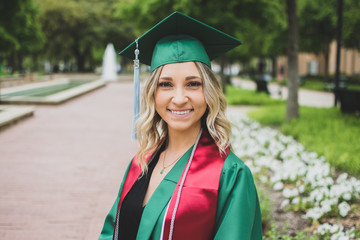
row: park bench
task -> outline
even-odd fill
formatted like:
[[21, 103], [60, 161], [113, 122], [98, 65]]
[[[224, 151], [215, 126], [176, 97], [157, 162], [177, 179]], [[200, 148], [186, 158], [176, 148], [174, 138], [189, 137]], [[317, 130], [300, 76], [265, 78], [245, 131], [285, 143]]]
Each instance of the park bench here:
[[337, 91], [340, 103], [340, 106], [341, 112], [345, 113], [356, 112], [360, 112], [360, 92], [359, 90], [347, 89], [340, 89]]
[[[346, 89], [348, 84], [348, 80], [346, 76], [340, 76], [339, 83], [339, 88], [342, 89]], [[331, 91], [335, 89], [335, 80], [330, 81], [326, 82], [324, 84], [324, 90], [331, 90]]]

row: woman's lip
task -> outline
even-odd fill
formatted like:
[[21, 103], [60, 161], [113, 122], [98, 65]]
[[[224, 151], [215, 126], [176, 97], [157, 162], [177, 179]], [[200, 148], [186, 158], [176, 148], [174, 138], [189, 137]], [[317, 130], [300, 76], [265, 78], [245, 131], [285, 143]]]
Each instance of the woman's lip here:
[[173, 116], [180, 117], [185, 117], [189, 115], [193, 110], [194, 109], [178, 110], [174, 110], [168, 109], [168, 110]]

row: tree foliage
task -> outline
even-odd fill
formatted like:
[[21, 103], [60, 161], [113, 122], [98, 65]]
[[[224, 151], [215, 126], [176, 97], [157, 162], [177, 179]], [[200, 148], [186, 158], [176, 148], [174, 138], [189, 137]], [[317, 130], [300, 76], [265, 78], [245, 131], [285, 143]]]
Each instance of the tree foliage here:
[[39, 8], [32, 0], [14, 0], [12, 1], [2, 1], [0, 7], [0, 65], [1, 63], [1, 57], [7, 58], [11, 65], [19, 70], [22, 70], [22, 61], [23, 57], [38, 52], [42, 47], [45, 40], [38, 17]]
[[174, 11], [179, 11], [197, 19], [240, 39], [244, 42], [244, 47], [240, 47], [233, 51], [227, 54], [228, 58], [244, 62], [248, 62], [253, 56], [263, 56], [267, 55], [272, 51], [273, 39], [276, 39], [276, 34], [279, 29], [284, 29], [286, 22], [284, 7], [280, 0], [269, 1], [265, 0], [228, 0], [224, 1], [210, 0], [150, 0], [145, 2], [140, 0], [129, 0], [118, 4], [118, 13], [133, 21], [136, 28], [136, 34], [139, 36]]
[[336, 5], [337, 5], [335, 0], [319, 0], [315, 1], [309, 0], [305, 0], [300, 2], [300, 12], [299, 16], [302, 21], [299, 21], [300, 41], [299, 43], [300, 47], [300, 51], [314, 53], [318, 55], [321, 54], [323, 55], [325, 62], [325, 68], [324, 81], [328, 81], [329, 69], [329, 63], [330, 45], [332, 41], [336, 38], [336, 21], [337, 17], [336, 10]]
[[[336, 39], [337, 29], [337, 9], [338, 5], [337, 0], [319, 0], [315, 1], [311, 0], [299, 1], [299, 18], [300, 40], [299, 44], [300, 48], [300, 51], [313, 53], [318, 55], [321, 54], [324, 56], [325, 64], [325, 73], [324, 80], [327, 81], [329, 75], [328, 71], [330, 44]], [[354, 48], [360, 50], [360, 34], [357, 27], [360, 25], [360, 2], [356, 0], [344, 0], [343, 19], [343, 26], [342, 30], [343, 38], [343, 45], [348, 48]]]
[[41, 0], [42, 11], [41, 18], [44, 33], [46, 34], [48, 40], [45, 45], [44, 52], [47, 56], [55, 61], [60, 60], [68, 61], [72, 59], [76, 60], [77, 66], [79, 71], [84, 71], [92, 68], [101, 61], [101, 58], [107, 42], [112, 42], [117, 46], [122, 46], [121, 42], [126, 41], [131, 34], [121, 20], [114, 17], [114, 1], [110, 0], [104, 1], [88, 1], [84, 0], [74, 1], [67, 0], [63, 1], [51, 0]]
[[336, 1], [332, 0], [319, 0], [315, 1], [311, 0], [304, 0], [299, 2], [299, 23], [300, 41], [299, 45], [301, 51], [305, 52], [309, 52], [317, 54], [323, 53], [325, 48], [327, 48], [330, 44], [336, 37]]
[[356, 49], [360, 52], [360, 33], [359, 29], [360, 23], [360, 1], [356, 0], [347, 0], [345, 1], [344, 1], [343, 28], [342, 32], [343, 36], [343, 42], [345, 47], [349, 48]]
[[[42, 8], [41, 20], [44, 32], [48, 39], [44, 49], [44, 53], [55, 62], [60, 60], [67, 61], [75, 59], [78, 70], [83, 71], [93, 69], [95, 65], [101, 63], [102, 55], [107, 43], [112, 42], [116, 47], [125, 45], [124, 42], [129, 43], [129, 39], [132, 35], [132, 30], [129, 25], [123, 22], [121, 18], [116, 18], [114, 13], [115, 9], [113, 0], [99, 1], [94, 0], [90, 1], [82, 0], [76, 1], [66, 0], [62, 1], [52, 0], [40, 0]], [[61, 45], [61, 51], [58, 50]]]
[[[24, 56], [38, 56], [55, 64], [59, 62], [75, 62], [79, 70], [90, 70], [101, 63], [103, 53], [107, 43], [112, 42], [118, 52], [147, 30], [174, 11], [180, 11], [238, 38], [243, 41], [243, 45], [229, 52], [226, 56], [218, 59], [233, 62], [237, 61], [247, 65], [254, 58], [271, 58], [275, 60], [277, 55], [284, 55], [286, 51], [286, 0], [146, 0], [124, 0], [120, 1], [110, 0], [14, 0], [0, 2], [0, 62], [5, 59], [9, 65], [21, 69], [21, 61]], [[298, 15], [300, 32], [299, 37], [300, 50], [317, 54], [327, 54], [329, 43], [335, 39], [336, 29], [336, 0], [303, 0], [298, 2]], [[346, 0], [344, 6], [343, 43], [345, 47], [360, 49], [360, 37], [358, 29], [360, 22], [360, 0]]]

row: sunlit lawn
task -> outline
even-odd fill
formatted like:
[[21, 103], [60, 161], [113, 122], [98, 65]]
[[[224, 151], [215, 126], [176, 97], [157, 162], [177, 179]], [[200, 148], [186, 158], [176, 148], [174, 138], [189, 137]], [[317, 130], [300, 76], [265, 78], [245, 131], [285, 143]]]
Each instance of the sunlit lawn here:
[[269, 105], [283, 103], [286, 102], [282, 100], [272, 99], [265, 93], [259, 93], [255, 92], [257, 91], [238, 88], [228, 85], [226, 88], [226, 98], [229, 105], [252, 105], [256, 106]]
[[250, 113], [249, 116], [264, 125], [277, 126], [284, 134], [292, 136], [305, 146], [307, 150], [316, 152], [321, 155], [323, 155], [330, 164], [338, 169], [355, 175], [360, 176], [360, 145], [358, 140], [360, 135], [360, 120], [354, 115], [343, 115], [338, 108], [326, 108], [300, 107], [300, 118], [289, 122], [285, 122], [285, 115], [286, 103], [272, 99], [265, 94], [259, 94], [254, 91], [239, 89], [233, 87], [229, 87], [226, 96], [228, 100], [229, 104], [248, 105], [266, 105]]

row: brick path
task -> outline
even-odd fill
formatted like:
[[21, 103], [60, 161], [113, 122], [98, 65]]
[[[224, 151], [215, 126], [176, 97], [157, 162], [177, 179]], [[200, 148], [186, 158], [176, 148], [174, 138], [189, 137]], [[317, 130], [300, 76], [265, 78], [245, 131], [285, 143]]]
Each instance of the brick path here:
[[110, 83], [105, 87], [58, 106], [37, 106], [34, 116], [6, 129], [0, 133], [0, 239], [7, 239], [11, 240], [24, 239], [30, 240], [35, 239], [97, 239], [105, 216], [115, 199], [125, 168], [136, 150], [136, 143], [130, 140], [131, 132], [132, 83]]

